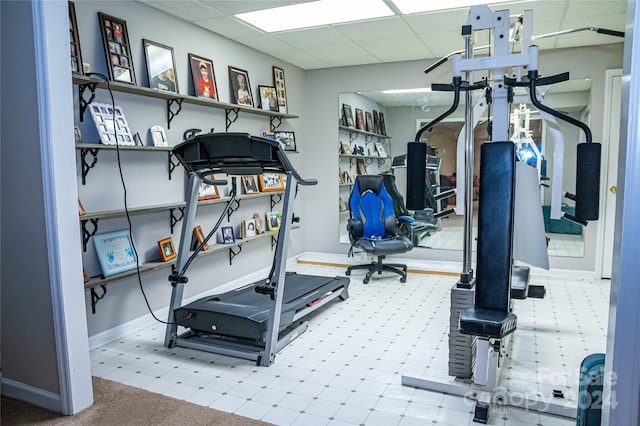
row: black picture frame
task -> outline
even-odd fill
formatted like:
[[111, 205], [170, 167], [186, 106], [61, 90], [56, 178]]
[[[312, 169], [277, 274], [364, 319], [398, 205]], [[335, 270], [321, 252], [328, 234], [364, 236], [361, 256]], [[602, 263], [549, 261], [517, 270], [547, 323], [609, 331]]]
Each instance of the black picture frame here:
[[69, 8], [69, 21], [70, 43], [70, 51], [71, 69], [73, 74], [84, 75], [83, 65], [80, 42], [76, 17], [75, 6], [73, 2], [69, 0], [68, 4]]
[[279, 110], [278, 100], [276, 92], [276, 88], [272, 86], [268, 86], [258, 85], [258, 97], [260, 101], [260, 108], [263, 110], [278, 112]]
[[212, 60], [202, 57], [202, 56], [189, 53], [188, 55], [194, 87], [194, 92], [196, 97], [218, 100], [218, 92], [215, 75], [214, 66]]
[[377, 134], [380, 134], [379, 116], [377, 110], [373, 110], [373, 128], [374, 128], [373, 132]]
[[276, 89], [277, 98], [278, 102], [278, 110], [280, 113], [287, 114], [288, 112], [288, 107], [286, 89], [284, 70], [281, 68], [273, 65], [273, 77], [274, 85]]
[[122, 19], [98, 12], [98, 16], [100, 25], [104, 49], [110, 80], [135, 85], [137, 85], [133, 63], [133, 61], [126, 22]]
[[223, 244], [233, 244], [236, 242], [235, 239], [235, 235], [234, 230], [232, 226], [222, 226], [221, 229], [222, 240]]
[[379, 112], [379, 134], [387, 136], [385, 123], [384, 119], [384, 116], [382, 112]]
[[[248, 73], [247, 71], [236, 67], [228, 66], [229, 73], [232, 103], [240, 105], [245, 105], [253, 107], [255, 106], [253, 99]], [[245, 88], [243, 87], [243, 80]]]
[[366, 113], [365, 111], [365, 127], [366, 131], [370, 132], [374, 132], [373, 120], [372, 113], [367, 111]]
[[175, 93], [179, 93], [176, 68], [175, 59], [173, 48], [147, 39], [143, 39], [143, 43], [149, 86], [152, 89]]
[[355, 109], [355, 113], [356, 128], [359, 130], [365, 130], [365, 122], [364, 113], [362, 109], [358, 108]]
[[354, 120], [353, 113], [351, 106], [347, 104], [343, 104], [342, 106], [343, 112], [343, 116], [344, 124], [345, 126], [354, 128], [355, 124]]
[[290, 131], [274, 131], [276, 141], [277, 141], [283, 145], [285, 151], [296, 151], [296, 145], [295, 136], [294, 132]]

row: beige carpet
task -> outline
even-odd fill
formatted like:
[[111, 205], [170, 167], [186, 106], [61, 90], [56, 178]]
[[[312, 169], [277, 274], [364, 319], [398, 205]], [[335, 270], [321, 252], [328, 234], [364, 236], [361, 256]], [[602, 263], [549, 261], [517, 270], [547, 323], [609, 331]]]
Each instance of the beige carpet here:
[[185, 425], [264, 426], [268, 423], [212, 409], [100, 378], [93, 377], [94, 400], [95, 404], [74, 416], [66, 416], [3, 396], [1, 400], [1, 409], [0, 424], [5, 425], [94, 425], [98, 426], [127, 425]]

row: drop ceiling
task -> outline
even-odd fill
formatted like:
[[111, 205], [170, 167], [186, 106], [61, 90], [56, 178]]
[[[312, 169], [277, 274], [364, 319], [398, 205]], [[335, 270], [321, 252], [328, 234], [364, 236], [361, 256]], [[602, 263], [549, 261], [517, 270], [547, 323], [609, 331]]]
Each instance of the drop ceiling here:
[[[238, 19], [234, 14], [306, 2], [311, 0], [263, 0], [259, 1], [243, 0], [228, 1], [220, 0], [138, 0], [143, 3], [245, 45], [307, 70], [312, 69], [435, 58], [439, 58], [464, 48], [460, 27], [466, 23], [468, 8], [436, 12], [394, 16], [366, 21], [329, 25], [313, 28], [278, 32], [269, 34]], [[493, 5], [494, 10], [509, 8], [511, 14], [518, 14], [527, 8], [534, 11], [533, 35], [537, 36], [570, 29], [593, 27], [624, 31], [626, 18], [627, 0], [527, 0]], [[541, 39], [535, 42], [542, 49], [551, 49], [617, 43], [622, 42], [621, 38], [584, 31], [561, 36]], [[476, 45], [487, 44], [488, 39], [484, 33], [481, 38], [476, 40]], [[394, 0], [384, 0], [389, 4]], [[446, 1], [442, 0], [422, 0], [427, 1]]]

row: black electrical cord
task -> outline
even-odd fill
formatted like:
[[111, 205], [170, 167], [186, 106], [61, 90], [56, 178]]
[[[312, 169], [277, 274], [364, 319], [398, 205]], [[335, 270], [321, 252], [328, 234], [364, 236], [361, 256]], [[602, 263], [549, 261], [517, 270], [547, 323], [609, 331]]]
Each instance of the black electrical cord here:
[[154, 313], [151, 307], [143, 287], [141, 278], [139, 256], [133, 237], [131, 220], [127, 202], [127, 189], [123, 174], [120, 155], [119, 144], [117, 134], [116, 115], [116, 107], [113, 92], [111, 88], [109, 79], [104, 75], [100, 73], [88, 73], [87, 76], [95, 76], [99, 77], [105, 81], [110, 96], [112, 107], [112, 120], [114, 124], [114, 136], [116, 143], [116, 152], [119, 175], [124, 194], [123, 197], [125, 214], [127, 219], [129, 236], [132, 246], [136, 262], [136, 273], [140, 289], [148, 309], [153, 318], [158, 322], [169, 325], [177, 324], [170, 322], [164, 321], [158, 318]]

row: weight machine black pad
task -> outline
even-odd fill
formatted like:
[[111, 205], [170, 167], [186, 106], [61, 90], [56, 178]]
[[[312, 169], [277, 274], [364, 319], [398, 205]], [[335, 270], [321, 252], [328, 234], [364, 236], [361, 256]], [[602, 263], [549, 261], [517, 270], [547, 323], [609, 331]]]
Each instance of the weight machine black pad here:
[[461, 334], [500, 339], [515, 331], [517, 324], [517, 318], [515, 314], [508, 312], [504, 312], [492, 310], [473, 308], [466, 308], [461, 311], [459, 319], [459, 330]]
[[515, 189], [515, 145], [511, 142], [488, 142], [481, 146], [480, 184], [479, 189], [478, 224], [477, 245], [477, 265], [475, 306], [479, 309], [487, 309], [508, 313], [510, 300], [512, 256], [513, 221], [513, 212]]
[[525, 299], [528, 297], [529, 289], [529, 282], [530, 268], [523, 266], [515, 266], [515, 264], [512, 268], [512, 278], [510, 296], [514, 299]]
[[592, 220], [598, 220], [599, 214], [600, 172], [601, 144], [597, 143], [580, 143], [577, 147], [576, 182], [575, 211], [575, 215], [577, 219], [585, 221]]
[[[196, 332], [212, 336], [251, 340], [258, 342], [262, 341], [268, 329], [268, 325], [270, 308], [273, 303], [268, 295], [257, 293], [254, 287], [266, 285], [266, 279], [220, 294], [204, 297], [174, 310], [175, 320], [178, 325], [189, 328]], [[342, 300], [348, 298], [348, 287], [351, 279], [344, 277], [329, 277], [299, 274], [287, 271], [284, 286], [278, 285], [279, 290], [284, 288], [283, 301], [281, 314], [280, 331], [291, 325], [295, 314], [301, 310], [319, 303], [321, 298], [331, 292], [340, 291]]]
[[407, 162], [406, 205], [407, 209], [416, 211], [425, 209], [426, 175], [426, 144], [421, 142], [409, 142], [407, 145]]

